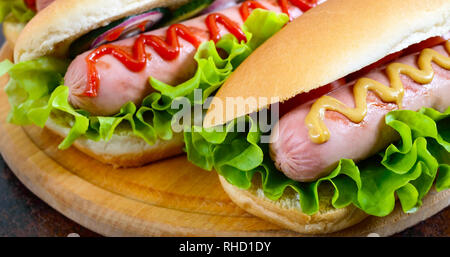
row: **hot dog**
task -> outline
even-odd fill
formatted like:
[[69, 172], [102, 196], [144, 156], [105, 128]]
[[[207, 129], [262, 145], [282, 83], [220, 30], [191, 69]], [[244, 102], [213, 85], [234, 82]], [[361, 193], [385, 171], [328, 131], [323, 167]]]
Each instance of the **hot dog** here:
[[[333, 0], [315, 8], [290, 24], [258, 49], [236, 70], [215, 95], [205, 116], [202, 130], [185, 133], [186, 149], [189, 161], [205, 169], [217, 171], [223, 188], [238, 206], [257, 216], [301, 233], [314, 234], [332, 233], [354, 225], [370, 215], [382, 217], [399, 214], [394, 208], [398, 199], [403, 212], [412, 213], [419, 211], [428, 215], [429, 208], [419, 209], [433, 185], [443, 200], [428, 202], [431, 207], [448, 205], [450, 182], [449, 122], [450, 118], [450, 44], [448, 40], [450, 3], [441, 0], [423, 2], [415, 0], [398, 1], [382, 0]], [[392, 223], [384, 234], [389, 235], [401, 229], [399, 223]], [[271, 114], [278, 110], [278, 104], [281, 118]], [[272, 121], [273, 126], [268, 128], [266, 121]]]
[[[357, 161], [363, 160], [379, 152], [396, 139], [398, 135], [384, 123], [384, 117], [388, 112], [398, 108], [395, 103], [386, 103], [379, 99], [373, 92], [369, 92], [367, 115], [361, 123], [354, 124], [341, 114], [334, 112], [328, 112], [325, 117], [327, 126], [333, 135], [327, 143], [317, 144], [310, 140], [307, 126], [302, 126], [313, 102], [303, 104], [283, 116], [272, 132], [274, 136], [279, 135], [278, 139], [270, 145], [270, 154], [277, 168], [290, 178], [299, 181], [313, 181], [328, 174], [335, 168], [340, 159], [347, 158]], [[419, 84], [407, 77], [402, 77], [402, 82], [405, 86], [405, 94], [403, 100], [403, 109], [418, 111], [421, 107], [429, 107], [444, 112], [450, 104], [449, 90], [450, 86], [450, 71], [434, 64], [436, 75], [431, 83], [424, 85]], [[351, 82], [328, 94], [329, 96], [339, 99], [348, 106], [354, 106], [354, 96], [351, 88], [355, 82]], [[384, 71], [384, 66], [364, 76], [388, 85], [389, 81]], [[416, 63], [418, 52], [394, 61], [418, 68]], [[442, 44], [431, 48], [441, 54], [447, 56], [449, 55]], [[350, 138], [358, 138], [362, 140], [350, 140]]]
[[[241, 62], [269, 37], [282, 29], [285, 24], [324, 1], [308, 0], [224, 1], [201, 0], [197, 1], [175, 0], [145, 0], [131, 4], [127, 1], [87, 0], [67, 0], [53, 3], [37, 15], [25, 28], [14, 50], [14, 59], [18, 66], [12, 66], [10, 86], [6, 89], [13, 107], [8, 121], [19, 125], [32, 124], [46, 127], [64, 138], [59, 147], [65, 149], [73, 145], [85, 153], [102, 162], [118, 167], [135, 167], [182, 153], [184, 144], [182, 133], [173, 129], [171, 123], [176, 111], [171, 109], [171, 102], [177, 97], [190, 97], [196, 87], [205, 88], [212, 95]], [[14, 69], [20, 69], [22, 64], [26, 67], [38, 66], [39, 75], [33, 76], [34, 85], [46, 85], [42, 87], [28, 88], [22, 76], [14, 76]], [[167, 84], [170, 89], [165, 91], [152, 85], [149, 80]], [[190, 89], [180, 90], [182, 95], [172, 95], [170, 90], [184, 87], [187, 82]], [[234, 47], [227, 50], [215, 47], [222, 42]], [[28, 98], [23, 99], [16, 95], [28, 90]], [[36, 2], [38, 9], [47, 2]], [[200, 67], [199, 62], [207, 63]], [[259, 22], [265, 26], [258, 27]]]

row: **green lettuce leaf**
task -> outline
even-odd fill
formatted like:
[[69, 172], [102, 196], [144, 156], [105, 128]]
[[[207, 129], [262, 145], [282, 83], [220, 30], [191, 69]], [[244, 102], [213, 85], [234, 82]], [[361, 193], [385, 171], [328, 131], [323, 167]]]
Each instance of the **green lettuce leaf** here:
[[50, 94], [54, 91], [56, 87], [62, 83], [64, 73], [68, 66], [67, 61], [45, 57], [32, 61], [19, 63], [15, 65], [8, 61], [1, 62], [0, 74], [9, 73], [10, 79], [5, 89], [11, 106], [11, 110], [8, 116], [8, 122], [23, 125], [36, 124], [40, 126], [44, 125], [45, 121], [32, 115], [33, 110], [42, 108], [47, 105], [50, 98]]
[[28, 22], [34, 15], [35, 14], [32, 10], [28, 8], [23, 0], [4, 0], [0, 1], [0, 22], [3, 22], [8, 15], [11, 14], [17, 21], [24, 22]]
[[[46, 57], [14, 65], [7, 61], [0, 64], [0, 74], [8, 72], [11, 78], [6, 89], [10, 103], [12, 107], [8, 117], [9, 122], [20, 125], [34, 124], [43, 127], [50, 116], [71, 130], [59, 147], [66, 150], [77, 138], [84, 136], [94, 141], [103, 140], [108, 141], [120, 129], [119, 133], [131, 133], [143, 139], [150, 144], [154, 144], [158, 138], [168, 140], [173, 137], [172, 122], [174, 116], [180, 109], [173, 109], [172, 106], [186, 98], [190, 100], [188, 105], [201, 104], [223, 84], [237, 66], [255, 50], [261, 44], [285, 25], [289, 19], [287, 15], [256, 9], [249, 17], [245, 23], [243, 29], [247, 36], [247, 42], [240, 42], [231, 34], [226, 35], [216, 44], [212, 41], [201, 44], [196, 53], [197, 70], [194, 76], [187, 81], [175, 86], [168, 85], [151, 77], [148, 82], [157, 92], [151, 94], [145, 98], [139, 107], [130, 102], [124, 105], [116, 115], [105, 117], [91, 115], [85, 111], [74, 109], [68, 102], [69, 88], [63, 85], [63, 77], [69, 61]], [[195, 89], [202, 89], [201, 103], [194, 103], [194, 95]], [[221, 57], [218, 48], [227, 53], [227, 57]], [[120, 124], [124, 123], [128, 126], [125, 132]]]
[[235, 120], [224, 126], [222, 132], [217, 132], [213, 129], [208, 130], [197, 127], [191, 132], [185, 132], [186, 150], [189, 160], [195, 164], [207, 170], [214, 169], [230, 183], [240, 188], [247, 189], [251, 187], [253, 175], [257, 172], [261, 175], [264, 194], [270, 199], [275, 200], [279, 199], [288, 187], [298, 192], [300, 204], [303, 212], [310, 215], [319, 211], [319, 186], [324, 182], [334, 187], [334, 193], [331, 202], [334, 208], [341, 208], [353, 204], [368, 214], [378, 216], [385, 216], [393, 211], [397, 195], [404, 212], [414, 212], [422, 203], [423, 197], [428, 193], [434, 182], [438, 191], [450, 189], [450, 107], [443, 114], [431, 108], [424, 108], [417, 112], [406, 110], [398, 110], [388, 113], [385, 118], [386, 123], [398, 132], [401, 138], [398, 143], [389, 145], [386, 150], [375, 156], [356, 164], [352, 160], [342, 159], [334, 170], [328, 176], [321, 178], [314, 182], [306, 183], [297, 182], [290, 179], [276, 169], [268, 153], [267, 144], [258, 144], [261, 134], [255, 121], [247, 117], [239, 122], [246, 122], [251, 131], [246, 133], [231, 132], [239, 121]]

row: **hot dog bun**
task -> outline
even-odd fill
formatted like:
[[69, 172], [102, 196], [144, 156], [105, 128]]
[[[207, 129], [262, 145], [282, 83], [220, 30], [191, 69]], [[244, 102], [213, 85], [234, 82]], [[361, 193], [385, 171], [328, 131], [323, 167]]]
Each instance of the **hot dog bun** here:
[[[116, 168], [129, 167], [138, 167], [151, 162], [177, 155], [182, 153], [184, 144], [183, 135], [176, 132], [171, 140], [162, 140], [158, 139], [155, 144], [151, 145], [146, 142], [141, 138], [129, 133], [115, 133], [108, 142], [102, 141], [95, 141], [84, 138], [80, 138], [75, 141], [73, 145], [82, 152], [104, 163], [112, 165]], [[53, 115], [46, 123], [46, 128], [58, 135], [65, 138], [71, 128], [57, 121], [61, 120], [54, 117]]]
[[328, 195], [328, 200], [331, 200], [332, 192], [325, 192], [321, 191], [321, 202], [319, 212], [311, 216], [303, 213], [301, 210], [297, 196], [294, 191], [286, 191], [284, 195], [277, 201], [272, 201], [265, 197], [262, 190], [258, 184], [259, 177], [255, 179], [251, 189], [247, 190], [240, 189], [227, 182], [225, 178], [219, 176], [223, 188], [233, 202], [243, 209], [252, 214], [278, 225], [303, 234], [322, 234], [335, 232], [352, 226], [360, 222], [368, 216], [368, 215], [352, 205], [340, 209], [336, 209], [331, 206], [331, 203], [324, 200]]
[[176, 7], [190, 0], [119, 0], [115, 1], [105, 0], [66, 0], [55, 2], [43, 10], [27, 24], [17, 42], [14, 52], [14, 58], [15, 62], [20, 62], [30, 60], [47, 55], [65, 55], [68, 47], [74, 40], [92, 30], [106, 25], [112, 21], [158, 7]]
[[[254, 106], [249, 105], [244, 108], [233, 111], [235, 107], [226, 105], [226, 98], [242, 97], [243, 99], [264, 97], [269, 100], [269, 104], [285, 101], [301, 93], [309, 91], [327, 84], [345, 76], [379, 60], [388, 55], [434, 36], [443, 35], [450, 31], [450, 2], [445, 0], [431, 0], [427, 1], [413, 0], [330, 0], [307, 12], [299, 19], [295, 20], [260, 47], [239, 66], [217, 93], [205, 118], [204, 126], [213, 126], [259, 110], [267, 106], [267, 102], [261, 102]], [[214, 108], [215, 104], [223, 108]], [[219, 105], [220, 100], [224, 105]], [[213, 119], [219, 117], [224, 119]]]

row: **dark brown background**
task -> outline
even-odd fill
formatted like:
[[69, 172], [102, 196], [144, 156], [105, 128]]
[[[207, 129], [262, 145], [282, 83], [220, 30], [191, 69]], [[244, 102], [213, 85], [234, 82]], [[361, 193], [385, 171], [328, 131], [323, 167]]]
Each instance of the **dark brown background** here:
[[[0, 236], [17, 236], [21, 237], [26, 236], [38, 236], [65, 237], [72, 233], [76, 233], [83, 237], [94, 237], [99, 235], [79, 225], [60, 214], [34, 195], [19, 182], [0, 156]], [[397, 236], [450, 236], [450, 206], [446, 209], [425, 221], [396, 235]], [[0, 27], [0, 45], [3, 44], [3, 35]]]

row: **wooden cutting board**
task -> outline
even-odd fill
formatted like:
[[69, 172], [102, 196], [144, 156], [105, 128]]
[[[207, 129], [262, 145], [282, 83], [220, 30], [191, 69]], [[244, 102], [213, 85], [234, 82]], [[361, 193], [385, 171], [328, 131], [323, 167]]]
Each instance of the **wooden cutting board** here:
[[[0, 90], [0, 150], [3, 157], [20, 181], [35, 194], [54, 208], [72, 220], [100, 234], [108, 236], [303, 236], [296, 233], [288, 231], [248, 214], [230, 201], [220, 185], [217, 175], [213, 172], [204, 171], [189, 163], [184, 155], [155, 163], [141, 168], [125, 169], [114, 169], [110, 166], [102, 164], [73, 148], [65, 151], [58, 150], [57, 146], [61, 139], [47, 130], [34, 126], [20, 127], [6, 123], [6, 117], [9, 110], [9, 106], [5, 92]], [[352, 228], [333, 234], [337, 236], [366, 236], [370, 233], [377, 233], [382, 236], [391, 235], [412, 226], [436, 213], [449, 205], [450, 189], [441, 193], [431, 192], [418, 212], [413, 215], [404, 214], [398, 205], [393, 214], [385, 218], [371, 217]], [[0, 52], [0, 60], [11, 57], [13, 50], [6, 44]], [[0, 80], [2, 87], [7, 83], [7, 76], [2, 76]]]

